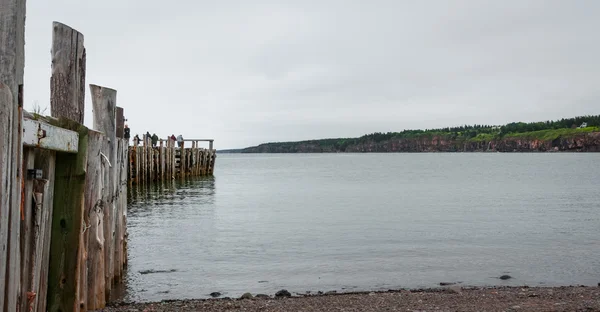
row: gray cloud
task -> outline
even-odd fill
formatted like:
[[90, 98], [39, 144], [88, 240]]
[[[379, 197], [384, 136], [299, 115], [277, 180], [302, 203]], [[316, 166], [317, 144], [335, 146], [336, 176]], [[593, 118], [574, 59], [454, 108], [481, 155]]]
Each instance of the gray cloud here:
[[[293, 1], [202, 1], [180, 0], [169, 3], [151, 0], [61, 1], [29, 1], [26, 26], [26, 107], [35, 101], [49, 106], [51, 24], [54, 19], [67, 24], [84, 33], [88, 59], [86, 81], [118, 89], [118, 105], [124, 107], [133, 133], [155, 132], [163, 137], [175, 133], [190, 137], [214, 137], [218, 148], [242, 147], [263, 142], [332, 137], [350, 137], [376, 131], [398, 131], [411, 128], [426, 128], [477, 123], [498, 124], [517, 120], [530, 121], [599, 113], [600, 44], [598, 40], [600, 2], [593, 0], [561, 1], [556, 0], [502, 1], [473, 0], [435, 1]], [[87, 95], [86, 124], [91, 125], [91, 100]]]

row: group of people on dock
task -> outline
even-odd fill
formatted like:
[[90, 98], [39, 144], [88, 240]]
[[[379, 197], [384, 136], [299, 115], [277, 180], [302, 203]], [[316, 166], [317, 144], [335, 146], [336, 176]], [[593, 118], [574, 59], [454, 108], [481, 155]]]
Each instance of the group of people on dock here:
[[[143, 140], [149, 140], [152, 147], [156, 147], [157, 146], [159, 141], [159, 137], [155, 133], [151, 135], [148, 131], [147, 133], [143, 135]], [[167, 139], [174, 142], [177, 142], [179, 148], [183, 146], [183, 142], [184, 140], [181, 134], [176, 137], [173, 134]], [[138, 134], [136, 134], [133, 139], [134, 144], [137, 145], [141, 142], [144, 142], [140, 138]]]
[[[159, 141], [159, 138], [155, 132], [151, 136], [148, 130], [143, 136], [143, 140], [147, 142], [146, 140], [150, 141], [152, 147], [156, 147]], [[184, 139], [181, 134], [176, 137], [173, 133], [168, 139], [169, 140], [178, 143], [178, 147], [182, 147]], [[125, 119], [124, 130], [124, 138], [129, 140], [130, 136], [130, 129], [127, 124], [127, 119]], [[133, 139], [134, 144], [138, 146], [140, 142], [144, 142], [140, 138], [138, 134], [136, 134]]]

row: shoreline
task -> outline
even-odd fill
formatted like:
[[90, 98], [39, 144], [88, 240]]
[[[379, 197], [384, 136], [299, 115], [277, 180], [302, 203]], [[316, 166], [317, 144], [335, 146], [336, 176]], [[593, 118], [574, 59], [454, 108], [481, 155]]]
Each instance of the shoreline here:
[[119, 302], [109, 304], [103, 311], [115, 312], [128, 311], [301, 311], [458, 311], [600, 311], [600, 282], [597, 286], [564, 286], [546, 287], [514, 286], [466, 287], [455, 285], [434, 288], [402, 289], [378, 291], [312, 293], [294, 296], [278, 292], [279, 296], [250, 296], [246, 294], [240, 298], [191, 299], [165, 300], [157, 302]]

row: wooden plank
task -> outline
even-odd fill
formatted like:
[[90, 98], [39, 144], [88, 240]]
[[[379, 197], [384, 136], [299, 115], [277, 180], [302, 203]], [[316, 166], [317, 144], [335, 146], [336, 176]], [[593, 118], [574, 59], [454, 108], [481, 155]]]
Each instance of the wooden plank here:
[[57, 22], [53, 22], [52, 51], [51, 100], [51, 115], [54, 117], [65, 117], [81, 124], [84, 122], [85, 77], [86, 65], [86, 55], [83, 35], [74, 29], [64, 24]]
[[[33, 178], [28, 178], [23, 180], [23, 187], [22, 192], [23, 196], [22, 200], [20, 230], [21, 236], [20, 235], [21, 267], [21, 280], [20, 278], [21, 287], [18, 304], [20, 311], [26, 311], [29, 305], [29, 302], [27, 294], [30, 288], [30, 279], [32, 252], [34, 219], [35, 217], [32, 210], [33, 192]], [[23, 150], [23, 172], [27, 172], [28, 169], [34, 169], [34, 152], [32, 148], [28, 148]]]
[[78, 139], [78, 135], [76, 132], [60, 128], [41, 121], [27, 119], [23, 119], [23, 135], [22, 144], [26, 146], [55, 150], [56, 151], [72, 153], [77, 153]]
[[117, 91], [112, 89], [96, 85], [90, 85], [93, 108], [93, 129], [104, 133], [107, 139], [107, 146], [103, 149], [110, 165], [104, 193], [105, 198], [104, 215], [104, 235], [105, 241], [104, 245], [105, 259], [105, 293], [106, 301], [108, 301], [112, 287], [114, 275], [114, 260], [113, 262], [115, 240], [114, 236], [115, 224], [115, 212], [116, 208], [115, 203], [116, 184], [115, 169], [117, 151], [116, 140], [116, 101]]
[[214, 141], [214, 139], [185, 139], [182, 141], [187, 142], [196, 142], [194, 141], [209, 142]]
[[[44, 196], [48, 194], [48, 181], [44, 179], [35, 179], [33, 183], [34, 211], [33, 237], [31, 261], [31, 269], [29, 279], [29, 288], [26, 292], [28, 301], [27, 306], [25, 311], [36, 311], [39, 303], [40, 297], [39, 297], [42, 278], [41, 274], [42, 270], [42, 264], [44, 245], [44, 236], [45, 230], [48, 225], [48, 213], [44, 206]], [[40, 299], [45, 301], [45, 297]]]
[[58, 153], [56, 158], [54, 194], [54, 207], [52, 221], [50, 266], [48, 281], [48, 311], [66, 312], [73, 311], [79, 311], [80, 307], [78, 300], [79, 296], [80, 260], [79, 256], [80, 248], [80, 236], [82, 229], [87, 155], [88, 131], [86, 127], [66, 118], [59, 118], [58, 125], [78, 132], [79, 136], [78, 154]]
[[104, 254], [104, 237], [102, 219], [103, 221], [103, 206], [104, 204], [102, 195], [103, 181], [103, 164], [102, 148], [105, 144], [106, 138], [101, 132], [93, 131], [89, 131], [88, 136], [88, 144], [87, 155], [88, 153], [85, 193], [84, 220], [87, 229], [84, 233], [84, 240], [87, 245], [86, 273], [86, 288], [85, 292], [86, 298], [86, 305], [88, 310], [95, 310], [103, 308], [106, 304], [105, 297]]
[[[47, 301], [49, 262], [51, 239], [51, 234], [54, 196], [55, 166], [56, 154], [54, 151], [42, 150], [36, 150], [35, 163], [36, 168], [42, 169], [45, 180], [43, 203], [42, 208], [43, 210], [40, 233], [42, 236], [41, 260], [39, 272], [39, 284], [37, 293], [35, 300], [34, 307], [37, 307], [37, 311], [46, 311]], [[34, 184], [36, 192], [41, 191]]]

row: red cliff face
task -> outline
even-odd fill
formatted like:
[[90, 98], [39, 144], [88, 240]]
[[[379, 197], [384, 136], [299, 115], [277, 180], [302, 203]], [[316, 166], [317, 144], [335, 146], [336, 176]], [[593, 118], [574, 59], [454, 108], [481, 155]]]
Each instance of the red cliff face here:
[[285, 143], [265, 144], [247, 149], [243, 152], [258, 153], [300, 153], [343, 152], [557, 152], [562, 151], [585, 152], [600, 152], [600, 132], [592, 132], [563, 137], [553, 140], [545, 140], [521, 138], [506, 138], [488, 141], [475, 141], [454, 140], [447, 136], [426, 136], [415, 138], [406, 138], [392, 139], [378, 142], [370, 141], [345, 146], [343, 149], [332, 145], [322, 145], [317, 142]]
[[592, 133], [586, 133], [573, 136], [563, 137], [553, 140], [544, 141], [542, 140], [515, 138], [504, 139], [494, 143], [494, 149], [501, 152], [536, 152], [569, 151], [592, 152], [600, 152], [600, 132], [594, 132]]

